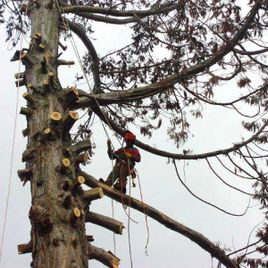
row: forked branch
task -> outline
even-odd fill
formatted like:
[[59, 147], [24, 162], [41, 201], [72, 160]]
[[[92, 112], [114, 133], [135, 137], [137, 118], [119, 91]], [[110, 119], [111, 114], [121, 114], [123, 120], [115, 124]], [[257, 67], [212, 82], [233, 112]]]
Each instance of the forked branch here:
[[[73, 5], [63, 7], [63, 12], [68, 13], [72, 13], [84, 18], [102, 22], [121, 25], [126, 24], [137, 22], [141, 19], [153, 15], [166, 14], [180, 7], [179, 4], [165, 4], [167, 5], [162, 5], [158, 7], [153, 7], [147, 10], [119, 10], [97, 7], [89, 6]], [[118, 19], [117, 17], [127, 17], [123, 19]], [[95, 15], [99, 13], [101, 15]]]
[[138, 87], [134, 89], [130, 89], [118, 92], [108, 93], [103, 94], [95, 96], [89, 94], [84, 96], [80, 100], [76, 102], [75, 108], [83, 108], [91, 106], [95, 104], [95, 98], [100, 105], [106, 105], [110, 104], [117, 103], [131, 102], [149, 97], [165, 91], [171, 88], [175, 84], [179, 82], [183, 79], [193, 76], [206, 70], [215, 64], [230, 52], [233, 51], [234, 47], [237, 45], [238, 41], [242, 39], [251, 24], [254, 20], [256, 14], [261, 6], [261, 1], [257, 1], [251, 10], [245, 22], [242, 26], [237, 32], [232, 39], [228, 40], [228, 44], [223, 44], [222, 49], [209, 58], [200, 63], [194, 65], [186, 69], [181, 72], [175, 73], [156, 83], [151, 84], [144, 86]]

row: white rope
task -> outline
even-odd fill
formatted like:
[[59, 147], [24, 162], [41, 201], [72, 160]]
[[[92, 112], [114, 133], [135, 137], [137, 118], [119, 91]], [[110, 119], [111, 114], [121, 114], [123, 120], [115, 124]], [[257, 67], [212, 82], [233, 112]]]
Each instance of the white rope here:
[[[81, 69], [86, 80], [87, 85], [90, 90], [91, 90], [91, 87], [86, 73], [83, 67], [82, 61], [76, 45], [71, 31], [69, 26], [68, 21], [65, 20], [64, 16], [62, 16], [65, 29], [67, 31], [70, 38], [71, 44], [73, 48], [77, 59], [79, 63]], [[98, 101], [95, 96], [94, 94], [93, 96], [95, 101], [103, 115], [107, 122], [107, 123], [112, 131], [112, 128], [107, 119], [105, 114], [101, 109]], [[107, 137], [107, 139], [110, 139], [109, 135], [102, 120], [100, 120], [103, 128]], [[57, 7], [60, 14], [62, 14], [64, 13], [60, 5], [59, 4], [58, 0], [56, 0]], [[119, 139], [116, 137], [118, 139], [119, 143], [120, 143]]]
[[[4, 221], [3, 225], [1, 242], [0, 247], [0, 266], [1, 264], [3, 251], [5, 234], [6, 232], [6, 227], [8, 215], [8, 210], [9, 206], [11, 189], [12, 183], [12, 175], [14, 162], [15, 146], [16, 137], [17, 123], [18, 108], [19, 98], [19, 83], [17, 84], [16, 101], [15, 109], [14, 124], [13, 131], [12, 144], [10, 160], [9, 178], [8, 185], [8, 190], [7, 194], [6, 203], [4, 214]], [[21, 54], [19, 58], [18, 69], [18, 73], [20, 73], [21, 67]], [[22, 33], [20, 45], [20, 51], [22, 51], [23, 35], [23, 31]]]
[[[71, 31], [68, 22], [64, 19], [66, 18], [62, 17], [63, 18], [63, 22], [65, 29], [65, 30], [67, 33], [68, 37], [70, 37], [70, 41], [77, 59], [81, 69], [85, 78], [89, 89], [91, 90], [91, 87], [88, 78], [84, 69], [83, 66], [79, 52], [76, 45]], [[62, 15], [64, 13], [63, 10], [60, 5], [58, 1], [59, 0], [56, 0], [57, 7], [60, 14]]]
[[[116, 255], [116, 237], [114, 231], [113, 233], [113, 247], [114, 255]], [[112, 213], [112, 217], [114, 220], [115, 216], [114, 209], [114, 203], [112, 198], [111, 200]]]
[[[84, 75], [87, 84], [89, 89], [91, 90], [91, 87], [87, 76], [83, 67], [83, 65], [76, 45], [71, 31], [68, 23], [65, 19], [63, 16], [63, 21], [66, 32], [68, 30], [71, 43], [72, 46], [81, 69]], [[106, 138], [112, 142], [106, 129], [104, 123], [100, 119], [103, 128], [106, 135]], [[113, 233], [113, 243], [114, 253], [116, 256], [116, 240], [115, 233]], [[114, 204], [112, 199], [111, 204], [112, 214], [112, 218], [114, 218]], [[58, 0], [56, 0], [57, 6], [60, 13], [61, 14], [63, 14], [63, 11], [60, 6], [58, 2]], [[111, 160], [112, 170], [114, 170], [114, 165], [113, 160]], [[94, 95], [94, 97], [96, 102], [99, 108], [100, 108], [100, 106], [97, 100]], [[103, 112], [103, 114], [106, 119], [106, 116]], [[107, 118], [106, 121], [108, 122]]]
[[[116, 256], [116, 237], [114, 231], [113, 233], [113, 247], [114, 253]], [[114, 207], [114, 202], [112, 198], [111, 200], [111, 204], [112, 216], [113, 220], [115, 218]], [[111, 160], [112, 172], [114, 171], [114, 164], [112, 158]]]
[[[131, 267], [132, 268], [134, 267], [133, 260], [132, 250], [131, 235], [131, 224], [130, 226], [131, 219], [130, 215], [131, 211], [130, 206], [128, 206], [128, 216], [129, 214], [128, 221], [128, 245], [129, 255]], [[129, 194], [131, 197], [131, 183], [129, 183]]]
[[[72, 33], [68, 24], [68, 23], [63, 16], [63, 21], [65, 29], [69, 31], [69, 35], [71, 38], [71, 43], [75, 52], [78, 61], [81, 69], [82, 70], [87, 82], [88, 88], [91, 89], [87, 76], [84, 70], [80, 56], [73, 38]], [[128, 213], [126, 213], [128, 217], [128, 237], [129, 251], [131, 266], [131, 268], [133, 268], [132, 251], [131, 246], [130, 227], [130, 221], [132, 220], [130, 216], [130, 206], [129, 209]], [[112, 130], [112, 128], [105, 114], [100, 107], [100, 105], [97, 99], [93, 93], [93, 95], [94, 99], [99, 108], [103, 115], [110, 129]], [[111, 141], [112, 146], [114, 145], [113, 144], [102, 120], [100, 120], [105, 133], [107, 138]], [[60, 6], [58, 2], [58, 0], [56, 0], [57, 6], [60, 13], [60, 15], [64, 13]], [[114, 247], [114, 252], [116, 249], [116, 243], [114, 233], [113, 235]], [[112, 213], [114, 216], [114, 211], [113, 202], [112, 203]], [[131, 192], [131, 184], [129, 181], [129, 188], [130, 188], [129, 192]], [[120, 140], [116, 135], [116, 138], [120, 145]], [[112, 170], [114, 169], [114, 165], [112, 160]], [[128, 162], [128, 167], [129, 165], [129, 160]]]
[[[146, 228], [147, 232], [147, 237], [145, 247], [145, 255], [148, 256], [149, 254], [148, 249], [150, 237], [150, 230], [148, 221], [148, 217], [147, 213], [148, 214], [145, 208], [145, 206], [143, 206], [143, 211], [145, 219]], [[139, 174], [136, 169], [135, 171], [137, 175], [138, 182], [140, 193], [141, 201], [143, 205], [144, 203], [143, 197], [141, 184]]]

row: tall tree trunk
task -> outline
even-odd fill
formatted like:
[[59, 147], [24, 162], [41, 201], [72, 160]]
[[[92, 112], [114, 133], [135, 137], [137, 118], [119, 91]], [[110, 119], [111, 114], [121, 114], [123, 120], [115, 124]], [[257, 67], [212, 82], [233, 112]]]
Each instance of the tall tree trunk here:
[[28, 123], [27, 129], [28, 143], [23, 159], [26, 163], [26, 169], [17, 172], [23, 181], [31, 180], [32, 206], [29, 213], [32, 226], [31, 236], [32, 244], [33, 267], [40, 268], [88, 267], [88, 247], [85, 232], [84, 204], [82, 198], [82, 192], [76, 184], [78, 165], [74, 155], [70, 152], [71, 141], [69, 130], [77, 117], [76, 112], [69, 111], [66, 99], [68, 95], [64, 94], [57, 77], [57, 62], [59, 35], [59, 22], [60, 16], [54, 1], [48, 0], [44, 1], [30, 1], [28, 12], [31, 19], [31, 41], [28, 53], [22, 54], [22, 61], [26, 68], [25, 77], [27, 84], [27, 92], [23, 95], [27, 102], [27, 108], [21, 110], [26, 115]]

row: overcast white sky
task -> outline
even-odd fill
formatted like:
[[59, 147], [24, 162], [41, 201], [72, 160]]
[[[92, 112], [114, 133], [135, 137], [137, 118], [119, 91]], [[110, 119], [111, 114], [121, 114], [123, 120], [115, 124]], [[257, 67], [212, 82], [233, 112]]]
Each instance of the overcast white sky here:
[[[228, 216], [204, 204], [190, 196], [180, 184], [171, 165], [167, 165], [167, 159], [156, 157], [141, 150], [142, 162], [137, 167], [140, 177], [144, 201], [148, 204], [155, 207], [169, 216], [203, 234], [213, 241], [233, 250], [245, 245], [248, 239], [248, 234], [253, 227], [260, 222], [262, 216], [254, 209], [249, 209], [247, 215], [242, 218]], [[144, 215], [131, 209], [131, 217], [139, 223], [130, 222], [130, 228], [133, 262], [134, 268], [175, 268], [179, 267], [188, 268], [211, 268], [213, 263], [209, 255], [193, 243], [179, 234], [168, 229], [149, 218], [150, 237], [147, 256], [144, 248], [147, 236]], [[26, 139], [22, 137], [21, 131], [26, 127], [25, 117], [17, 114], [17, 126], [15, 136], [15, 153], [13, 158], [12, 179], [7, 221], [4, 240], [1, 268], [22, 267], [30, 267], [31, 255], [17, 255], [17, 244], [29, 242], [30, 234], [30, 226], [28, 216], [30, 205], [30, 193], [29, 184], [23, 187], [16, 174], [17, 169], [25, 167], [21, 160], [21, 155], [26, 145]], [[0, 238], [3, 234], [3, 226], [11, 163], [11, 155], [16, 106], [16, 91], [14, 75], [19, 71], [18, 62], [11, 64], [10, 59], [15, 51], [8, 51], [8, 44], [4, 43], [5, 33], [2, 26], [0, 30], [1, 41], [0, 45], [1, 55], [0, 94], [1, 104], [0, 120], [1, 124], [0, 147], [1, 152], [0, 187]], [[196, 194], [234, 213], [242, 212], [247, 205], [248, 198], [228, 188], [217, 180], [201, 161], [194, 164], [181, 161], [180, 166], [185, 165], [186, 182]], [[195, 139], [191, 139], [190, 146], [197, 152], [201, 152], [207, 148], [211, 150], [218, 148], [221, 143], [228, 148], [232, 143], [240, 140], [240, 124], [236, 117], [218, 110], [213, 112], [209, 110], [204, 113], [210, 118], [193, 121], [193, 133], [200, 133]], [[106, 154], [106, 137], [97, 119], [93, 126], [93, 138], [97, 147], [91, 163], [84, 168], [89, 173], [97, 177], [106, 177], [111, 168], [111, 163]], [[107, 50], [108, 45], [113, 45], [110, 50], [123, 42], [128, 34], [121, 28], [116, 28], [114, 33], [100, 26], [98, 33], [94, 35], [100, 39], [97, 45], [98, 51]], [[103, 228], [87, 224], [88, 233], [93, 235], [95, 239], [94, 245], [113, 251], [113, 237], [111, 232]], [[121, 260], [121, 268], [130, 267], [128, 234], [126, 229], [121, 237], [116, 234], [116, 254]], [[93, 203], [90, 210], [109, 216], [111, 215], [111, 200], [105, 197]], [[71, 73], [75, 74], [79, 70], [74, 67], [61, 67], [62, 83], [65, 87], [74, 81], [69, 78]], [[176, 151], [175, 147], [167, 143], [167, 138], [160, 134], [149, 142], [172, 151]], [[123, 222], [128, 227], [128, 218], [119, 203], [114, 202], [115, 218]], [[18, 111], [24, 103], [22, 96], [26, 89], [20, 87], [19, 94]], [[132, 188], [132, 195], [140, 200], [139, 188]], [[104, 266], [92, 260], [90, 267], [96, 268]], [[114, 144], [118, 146], [112, 132], [108, 131]], [[231, 178], [226, 178], [229, 182], [240, 185], [240, 181], [236, 182]], [[224, 89], [224, 94], [232, 94], [231, 89]], [[67, 60], [73, 60], [72, 56], [68, 55]], [[69, 52], [73, 48], [68, 44]], [[137, 132], [137, 137], [143, 139]]]

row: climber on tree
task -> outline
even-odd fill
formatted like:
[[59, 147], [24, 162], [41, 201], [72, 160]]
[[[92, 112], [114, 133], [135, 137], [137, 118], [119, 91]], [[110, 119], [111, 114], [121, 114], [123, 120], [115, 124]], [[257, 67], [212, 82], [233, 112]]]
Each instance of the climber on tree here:
[[107, 141], [108, 149], [107, 153], [108, 153], [110, 159], [116, 159], [116, 163], [113, 169], [104, 183], [110, 186], [114, 185], [114, 188], [126, 194], [127, 176], [132, 174], [136, 162], [140, 162], [141, 157], [138, 149], [133, 146], [135, 141], [136, 137], [133, 133], [129, 131], [125, 131], [124, 136], [125, 147], [123, 147], [115, 151], [113, 151], [110, 140]]

